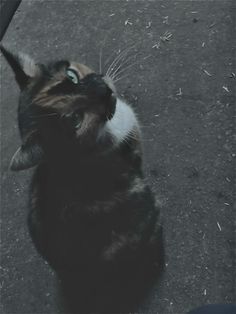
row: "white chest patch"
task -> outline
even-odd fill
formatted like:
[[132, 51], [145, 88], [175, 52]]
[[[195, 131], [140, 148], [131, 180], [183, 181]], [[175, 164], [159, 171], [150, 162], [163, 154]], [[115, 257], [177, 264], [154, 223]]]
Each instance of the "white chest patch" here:
[[106, 123], [103, 130], [103, 135], [105, 131], [105, 133], [109, 133], [113, 138], [114, 142], [118, 144], [125, 140], [130, 134], [131, 136], [133, 132], [137, 132], [137, 129], [139, 129], [138, 121], [132, 108], [123, 101], [117, 98], [116, 109], [115, 113], [112, 119], [107, 122]]

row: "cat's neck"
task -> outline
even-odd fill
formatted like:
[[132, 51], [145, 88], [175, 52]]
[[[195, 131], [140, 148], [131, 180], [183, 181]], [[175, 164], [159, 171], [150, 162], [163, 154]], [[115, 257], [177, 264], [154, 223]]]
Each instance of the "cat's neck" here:
[[82, 158], [78, 159], [77, 163], [71, 161], [66, 164], [59, 160], [53, 163], [44, 163], [39, 166], [37, 170], [39, 180], [34, 181], [49, 192], [48, 193], [72, 195], [70, 197], [88, 200], [95, 199], [102, 199], [114, 194], [127, 188], [130, 184], [130, 180], [137, 175], [141, 175], [141, 157], [134, 156], [132, 152], [132, 147], [127, 146], [127, 142], [122, 149], [103, 156], [97, 156], [97, 158], [91, 159]]

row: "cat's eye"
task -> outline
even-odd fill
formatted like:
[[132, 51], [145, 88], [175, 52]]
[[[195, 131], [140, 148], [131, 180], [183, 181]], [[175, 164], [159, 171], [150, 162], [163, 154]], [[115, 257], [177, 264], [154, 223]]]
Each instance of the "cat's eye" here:
[[77, 72], [73, 69], [68, 68], [66, 71], [67, 78], [69, 78], [74, 84], [78, 84], [79, 82], [79, 78]]

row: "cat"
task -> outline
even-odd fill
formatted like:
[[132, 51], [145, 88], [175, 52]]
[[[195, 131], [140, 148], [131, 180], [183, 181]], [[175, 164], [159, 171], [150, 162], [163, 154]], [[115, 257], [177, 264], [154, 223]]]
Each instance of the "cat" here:
[[[15, 78], [20, 88], [18, 115], [19, 128], [22, 144], [11, 160], [10, 169], [17, 171], [35, 167], [30, 189], [28, 223], [30, 234], [37, 250], [56, 272], [64, 285], [76, 299], [79, 291], [87, 291], [88, 301], [83, 312], [94, 302], [98, 309], [102, 298], [101, 291], [104, 291], [103, 310], [109, 313], [122, 310], [120, 304], [123, 295], [127, 303], [138, 298], [134, 291], [145, 289], [145, 283], [155, 278], [155, 273], [160, 273], [163, 263], [162, 227], [160, 221], [160, 212], [154, 196], [146, 182], [142, 168], [142, 138], [139, 123], [132, 107], [119, 97], [111, 77], [96, 73], [87, 66], [79, 63], [65, 60], [56, 61], [46, 64], [35, 63], [30, 57], [21, 53], [15, 54], [1, 45], [2, 52], [15, 74]], [[118, 296], [117, 308], [111, 310], [111, 306], [115, 306], [114, 295]]]

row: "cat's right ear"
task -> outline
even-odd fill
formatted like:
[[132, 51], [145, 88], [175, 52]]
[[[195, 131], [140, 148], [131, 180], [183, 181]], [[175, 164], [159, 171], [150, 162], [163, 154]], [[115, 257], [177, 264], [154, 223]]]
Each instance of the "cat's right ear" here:
[[43, 150], [37, 139], [37, 135], [33, 134], [27, 138], [21, 146], [17, 150], [13, 156], [10, 163], [10, 169], [14, 171], [18, 171], [27, 169], [35, 166], [42, 162], [44, 155]]
[[17, 55], [11, 52], [10, 50], [6, 48], [1, 44], [0, 49], [3, 55], [12, 69], [15, 75], [15, 78], [21, 90], [22, 90], [26, 87], [30, 80], [32, 78], [36, 76], [40, 73], [40, 69], [39, 65], [34, 62], [34, 60], [27, 55], [22, 53], [17, 54]]

